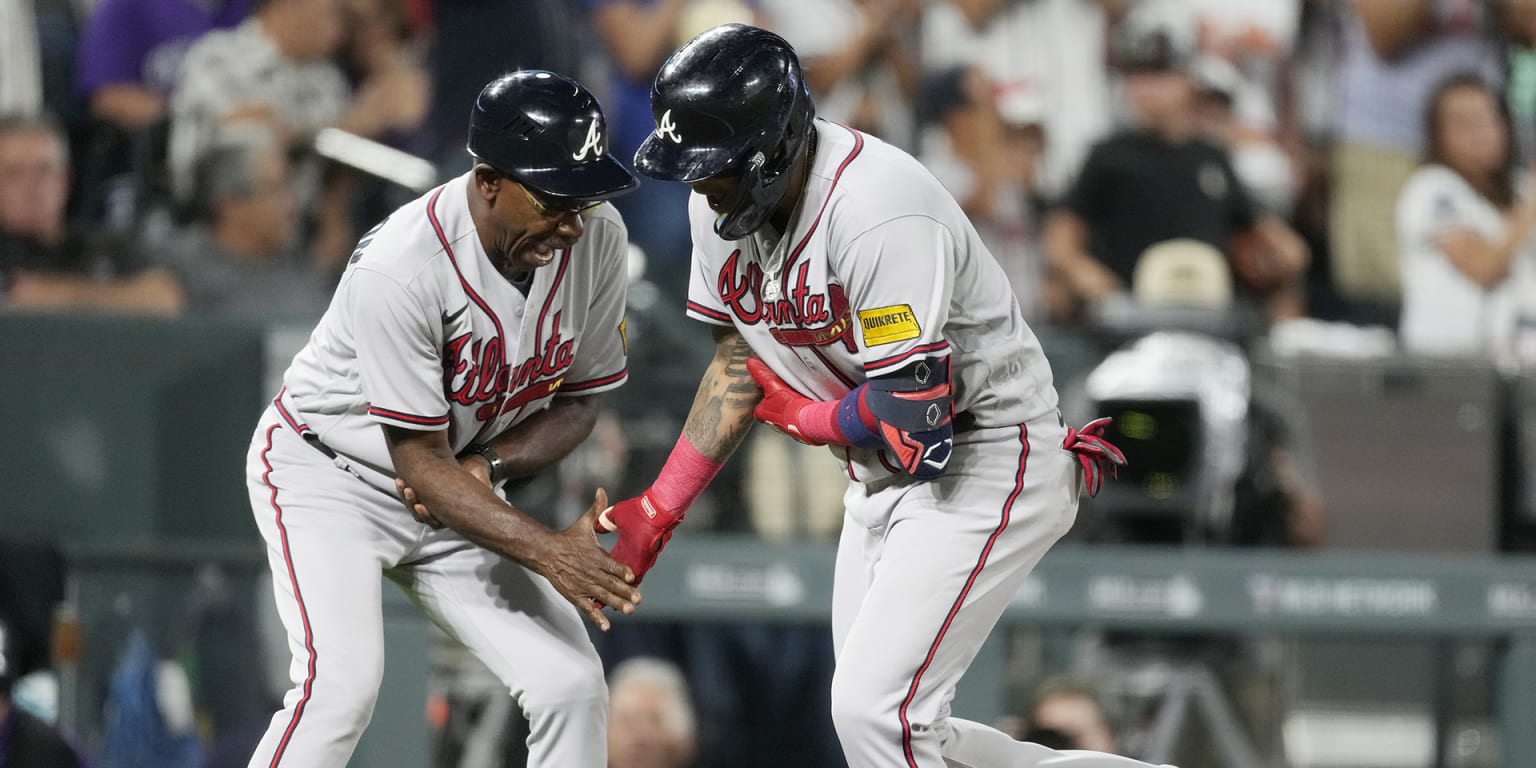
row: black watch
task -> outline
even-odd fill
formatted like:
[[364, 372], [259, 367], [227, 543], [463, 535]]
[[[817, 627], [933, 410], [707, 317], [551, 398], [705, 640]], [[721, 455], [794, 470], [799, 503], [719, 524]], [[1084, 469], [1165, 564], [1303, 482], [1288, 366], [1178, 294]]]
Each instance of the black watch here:
[[504, 479], [506, 472], [506, 465], [502, 458], [488, 445], [476, 442], [466, 447], [465, 454], [471, 453], [476, 454], [486, 460], [489, 466], [489, 476], [492, 486]]

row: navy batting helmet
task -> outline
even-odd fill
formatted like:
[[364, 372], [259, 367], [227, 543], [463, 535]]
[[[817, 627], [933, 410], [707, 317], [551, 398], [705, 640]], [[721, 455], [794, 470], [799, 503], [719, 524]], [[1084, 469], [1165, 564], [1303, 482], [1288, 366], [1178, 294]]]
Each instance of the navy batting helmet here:
[[471, 111], [468, 145], [469, 154], [511, 179], [551, 198], [570, 200], [604, 200], [632, 190], [639, 182], [608, 150], [608, 125], [597, 99], [573, 79], [543, 70], [524, 70], [504, 75], [484, 86]]
[[743, 238], [761, 226], [787, 194], [792, 164], [804, 152], [813, 128], [814, 108], [795, 52], [783, 38], [765, 30], [741, 24], [726, 24], [704, 32], [674, 53], [659, 71], [652, 90], [651, 105], [657, 127], [636, 152], [635, 166], [640, 172], [657, 179], [692, 182], [727, 173], [739, 174], [742, 181], [737, 197], [715, 224], [716, 233], [728, 240]]

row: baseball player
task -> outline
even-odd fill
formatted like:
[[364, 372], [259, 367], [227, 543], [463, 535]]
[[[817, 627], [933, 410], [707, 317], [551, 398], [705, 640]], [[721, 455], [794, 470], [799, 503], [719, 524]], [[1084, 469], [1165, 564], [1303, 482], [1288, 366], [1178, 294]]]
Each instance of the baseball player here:
[[1102, 753], [1050, 750], [947, 715], [954, 687], [1027, 573], [1073, 522], [1081, 490], [1096, 491], [1103, 465], [1124, 460], [1100, 435], [1102, 423], [1078, 432], [1062, 425], [1049, 366], [1001, 271], [950, 194], [909, 155], [871, 136], [816, 118], [795, 53], [781, 37], [753, 27], [729, 24], [706, 32], [671, 55], [656, 78], [651, 98], [656, 128], [637, 152], [634, 167], [648, 176], [691, 184], [693, 263], [687, 313], [714, 327], [716, 347], [677, 445], [653, 485], [639, 497], [619, 502], [602, 517], [620, 533], [612, 553], [643, 577], [692, 502], [757, 418], [807, 443], [829, 446], [850, 477], [836, 571], [832, 622], [837, 659], [831, 713], [850, 768], [1024, 767], [1119, 768], [1146, 764]]
[[[601, 666], [580, 616], [607, 630], [598, 602], [629, 613], [640, 599], [631, 570], [607, 556], [593, 531], [596, 515], [608, 505], [601, 489], [586, 516], [564, 532], [549, 531], [499, 498], [492, 487], [556, 462], [588, 435], [596, 415], [593, 395], [619, 386], [627, 378], [624, 333], [626, 230], [607, 200], [635, 188], [637, 180], [607, 151], [608, 129], [598, 103], [580, 84], [551, 72], [525, 71], [503, 76], [483, 88], [472, 110], [468, 143], [473, 169], [399, 209], [361, 238], [327, 312], [285, 374], [283, 389], [263, 416], [250, 448], [247, 476], [255, 518], [268, 547], [277, 603], [292, 649], [291, 688], [249, 765], [262, 768], [345, 765], [373, 711], [383, 666], [380, 570], [408, 591], [432, 619], [471, 649], [507, 686], [531, 724], [529, 766], [605, 768], [607, 695]], [[419, 521], [403, 503], [396, 482], [407, 483], [433, 514]]]

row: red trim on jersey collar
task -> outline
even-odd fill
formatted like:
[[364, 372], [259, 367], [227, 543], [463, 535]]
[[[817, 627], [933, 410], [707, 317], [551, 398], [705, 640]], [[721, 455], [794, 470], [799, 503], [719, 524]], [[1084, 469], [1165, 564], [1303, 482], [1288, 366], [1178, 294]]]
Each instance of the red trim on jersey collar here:
[[832, 123], [848, 131], [854, 138], [854, 147], [842, 161], [835, 172], [831, 183], [815, 218], [805, 234], [790, 254], [781, 275], [781, 288], [786, 296], [789, 292], [789, 279], [796, 261], [816, 230], [843, 172], [861, 152], [864, 145], [862, 134], [855, 130], [840, 124]]
[[559, 267], [540, 312], [535, 331], [535, 343], [534, 347], [535, 351], [544, 349], [544, 340], [542, 335], [544, 331], [544, 323], [546, 316], [554, 302], [556, 292], [566, 272], [570, 262], [570, 250], [566, 249], [560, 252], [561, 257]]
[[491, 310], [489, 306], [470, 285], [459, 266], [454, 252], [435, 213], [435, 207], [441, 195], [448, 185], [443, 185], [434, 191], [427, 204], [426, 211], [430, 223], [451, 264], [467, 296], [484, 312], [489, 316], [497, 330], [497, 336], [505, 351], [505, 334], [498, 316]]

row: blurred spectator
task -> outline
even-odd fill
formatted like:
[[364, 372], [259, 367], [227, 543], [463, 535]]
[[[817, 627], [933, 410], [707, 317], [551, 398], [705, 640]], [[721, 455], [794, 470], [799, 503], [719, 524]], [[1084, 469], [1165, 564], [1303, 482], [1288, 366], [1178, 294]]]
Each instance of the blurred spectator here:
[[0, 0], [0, 114], [37, 114], [43, 106], [42, 67], [39, 49], [38, 29], [32, 0]]
[[[360, 89], [387, 89], [392, 107], [392, 116], [379, 127], [378, 139], [399, 148], [410, 150], [420, 149], [421, 139], [419, 133], [431, 101], [430, 79], [422, 63], [422, 52], [410, 28], [402, 0], [344, 0], [347, 35], [343, 53], [342, 65], [351, 82]], [[360, 99], [371, 97], [359, 94]]]
[[[358, 89], [388, 88], [396, 117], [374, 139], [417, 156], [430, 156], [433, 152], [426, 120], [432, 102], [431, 79], [424, 64], [424, 41], [417, 37], [406, 14], [404, 0], [343, 0], [348, 31], [341, 52], [341, 65], [351, 84]], [[345, 218], [352, 222], [378, 222], [419, 193], [401, 185], [334, 167], [326, 191], [330, 210], [346, 210]], [[355, 240], [353, 227], [332, 227], [318, 231], [317, 235], [331, 240], [318, 244], [317, 251], [334, 258], [350, 253]], [[462, 163], [464, 134], [460, 134], [458, 162]]]
[[[668, 55], [692, 37], [717, 23], [756, 21], [752, 8], [737, 0], [584, 0], [593, 26], [614, 63], [604, 107], [610, 121], [610, 137], [614, 154], [628, 162], [639, 145], [655, 127], [649, 97], [655, 75]], [[643, 250], [655, 282], [663, 291], [680, 297], [686, 290], [691, 251], [687, 215], [689, 188], [681, 183], [653, 182], [644, 184], [638, 192], [613, 201], [629, 228], [630, 241]]]
[[285, 153], [273, 133], [260, 125], [248, 125], [226, 131], [198, 161], [195, 189], [200, 218], [192, 230], [167, 246], [162, 261], [179, 278], [188, 313], [260, 318], [315, 320], [326, 310], [334, 287], [335, 273], [312, 263], [298, 249], [297, 206]]
[[658, 659], [641, 657], [627, 660], [615, 667], [610, 680], [610, 708], [608, 742], [608, 768], [686, 768], [693, 765], [697, 749], [695, 714], [682, 672], [672, 663]]
[[[445, 177], [462, 174], [469, 113], [465, 106], [473, 103], [482, 85], [507, 72], [522, 69], [542, 69], [571, 74], [583, 82], [598, 83], [599, 57], [592, 55], [591, 31], [583, 4], [566, 0], [455, 0], [451, 2], [406, 1], [412, 10], [430, 5], [432, 35], [436, 41], [429, 58], [431, 73], [431, 104], [428, 122], [431, 147], [426, 153]], [[605, 114], [613, 121], [615, 112], [609, 99], [603, 98]]]
[[1036, 693], [1025, 715], [1025, 740], [1056, 749], [1072, 749], [1116, 753], [1120, 753], [1114, 728], [1097, 689], [1090, 684], [1066, 678], [1061, 678], [1045, 682]]
[[[343, 41], [344, 21], [341, 0], [261, 0], [252, 17], [234, 29], [213, 31], [193, 44], [172, 98], [172, 118], [169, 154], [173, 185], [181, 199], [189, 201], [196, 162], [223, 127], [245, 120], [264, 121], [273, 127], [289, 148], [304, 148], [319, 129], [332, 126], [369, 138], [380, 138], [393, 131], [414, 129], [425, 109], [419, 71], [409, 67], [390, 67], [362, 83], [353, 95], [341, 69], [330, 59]], [[310, 161], [295, 169], [301, 204], [314, 213], [315, 231], [310, 243], [318, 255], [338, 262], [349, 253], [355, 237], [349, 206], [350, 185], [344, 175], [331, 175], [322, 188], [319, 164]]]
[[933, 124], [925, 133], [920, 159], [958, 200], [993, 256], [1003, 266], [1027, 320], [1066, 315], [1070, 305], [1064, 290], [1048, 283], [1039, 241], [1039, 216], [1035, 208], [1031, 187], [1043, 147], [1042, 108], [1036, 93], [1018, 87], [998, 94], [980, 68], [959, 66], [929, 76], [924, 87], [924, 120]]
[[33, 715], [12, 706], [11, 692], [17, 677], [17, 669], [10, 632], [4, 623], [0, 621], [0, 765], [9, 768], [83, 768], [88, 764], [79, 752], [53, 727]]
[[184, 200], [191, 194], [194, 165], [223, 125], [244, 120], [268, 121], [291, 147], [301, 144], [320, 128], [338, 123], [369, 136], [382, 120], [380, 107], [361, 102], [348, 111], [348, 87], [343, 73], [329, 58], [338, 48], [344, 31], [340, 0], [262, 0], [251, 17], [233, 29], [212, 31], [191, 45], [173, 92], [169, 156], [174, 186]]
[[922, 7], [922, 0], [762, 0], [768, 25], [795, 46], [820, 116], [876, 135], [888, 142], [910, 150], [917, 144], [912, 103], [919, 85], [919, 63], [915, 56], [918, 20]]
[[1509, 119], [1496, 91], [1477, 74], [1453, 75], [1434, 91], [1425, 110], [1426, 162], [1409, 178], [1397, 203], [1397, 228], [1403, 279], [1401, 338], [1406, 350], [1427, 354], [1496, 356], [1513, 348], [1517, 322], [1536, 287], [1536, 254], [1532, 250], [1536, 216], [1536, 199], [1527, 184], [1517, 184]]
[[1517, 157], [1528, 159], [1536, 157], [1536, 0], [1504, 0], [1496, 5], [1501, 12], [1500, 20], [1508, 46], [1506, 93], [1514, 128], [1514, 144]]
[[48, 117], [0, 117], [0, 286], [6, 306], [13, 309], [83, 309], [170, 314], [180, 309], [181, 295], [173, 277], [161, 269], [141, 269], [135, 251], [123, 243], [110, 242], [101, 237], [68, 228], [64, 212], [69, 195], [68, 145], [61, 127]]
[[182, 59], [195, 39], [209, 30], [234, 26], [247, 16], [252, 0], [101, 0], [93, 8], [86, 23], [78, 53], [76, 78], [79, 94], [87, 100], [90, 114], [128, 131], [138, 130], [162, 120], [167, 115], [167, 100], [179, 76]]
[[1137, 124], [1110, 137], [1094, 148], [1069, 195], [1047, 221], [1045, 239], [1048, 258], [1077, 300], [1091, 304], [1126, 290], [1141, 254], [1156, 243], [1178, 238], [1193, 238], [1226, 252], [1238, 283], [1265, 305], [1271, 317], [1295, 317], [1305, 310], [1299, 282], [1308, 257], [1304, 243], [1281, 219], [1256, 211], [1244, 186], [1237, 178], [1225, 151], [1200, 136], [1195, 111], [1195, 85], [1188, 72], [1193, 52], [1192, 30], [1168, 24], [1164, 18], [1126, 19], [1116, 32], [1116, 63], [1125, 70], [1125, 93]]
[[927, 5], [922, 21], [922, 53], [924, 70], [933, 71], [961, 64], [978, 65], [1003, 92], [1022, 87], [1040, 93], [1047, 143], [1038, 184], [1042, 191], [1053, 197], [1065, 191], [1091, 146], [1111, 128], [1111, 117], [1105, 46], [1107, 24], [1132, 4], [1134, 0], [934, 0]]
[[1501, 81], [1497, 51], [1486, 28], [1485, 4], [1479, 0], [1352, 0], [1339, 4], [1342, 17], [1342, 50], [1335, 76], [1337, 93], [1330, 242], [1331, 269], [1338, 291], [1347, 299], [1394, 307], [1401, 298], [1398, 249], [1391, 214], [1403, 184], [1414, 171], [1423, 146], [1422, 122], [1413, 118], [1422, 113], [1431, 90], [1449, 75], [1462, 71], [1480, 72], [1493, 84]]
[[1289, 157], [1274, 134], [1259, 128], [1239, 115], [1238, 103], [1244, 86], [1241, 73], [1225, 59], [1202, 54], [1193, 65], [1192, 72], [1197, 88], [1197, 107], [1202, 133], [1210, 140], [1227, 151], [1235, 173], [1260, 210], [1283, 218], [1290, 217], [1297, 188]]
[[1235, 121], [1246, 129], [1266, 135], [1279, 142], [1290, 142], [1296, 129], [1289, 70], [1299, 34], [1303, 0], [1161, 0], [1189, 15], [1198, 30], [1198, 46], [1202, 55], [1227, 64], [1232, 74], [1231, 93]]

